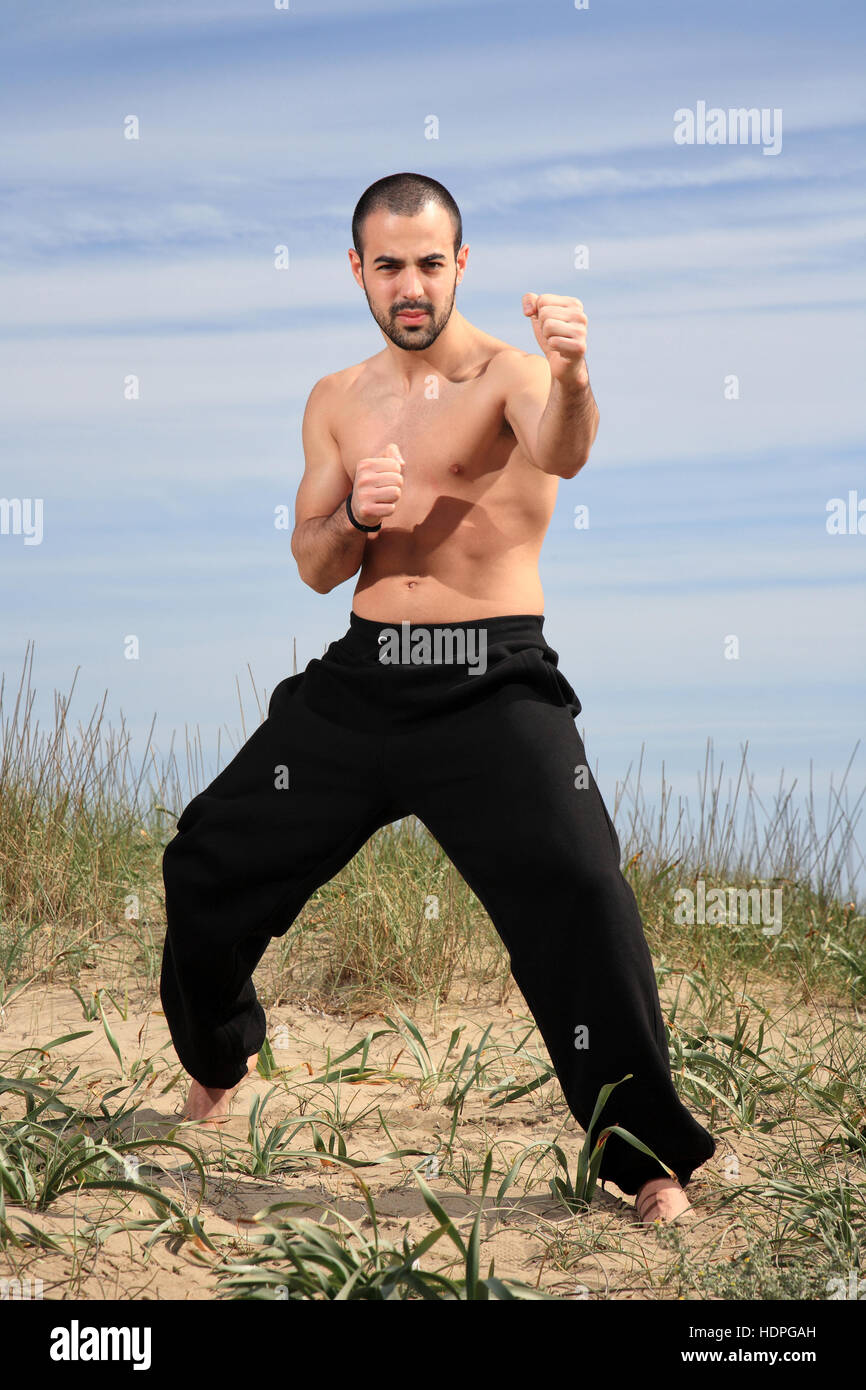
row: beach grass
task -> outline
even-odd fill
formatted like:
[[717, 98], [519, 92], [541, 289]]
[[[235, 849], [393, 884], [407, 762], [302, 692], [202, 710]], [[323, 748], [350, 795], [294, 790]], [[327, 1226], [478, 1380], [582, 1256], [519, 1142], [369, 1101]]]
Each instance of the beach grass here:
[[[270, 1036], [229, 1124], [213, 1133], [181, 1122], [177, 1112], [187, 1084], [161, 1017], [157, 983], [165, 925], [160, 858], [182, 807], [208, 780], [199, 737], [160, 762], [153, 748], [136, 764], [127, 729], [107, 725], [104, 701], [84, 723], [72, 719], [74, 689], [55, 697], [53, 726], [40, 728], [33, 715], [32, 651], [16, 689], [0, 688], [0, 1275], [14, 1291], [39, 1280], [51, 1297], [173, 1297], [178, 1286], [199, 1298], [472, 1300], [594, 1298], [778, 1300], [856, 1297], [866, 1258], [866, 917], [852, 887], [862, 862], [847, 790], [854, 754], [819, 825], [813, 788], [798, 798], [781, 785], [770, 807], [760, 804], [744, 756], [724, 790], [708, 748], [694, 809], [667, 789], [650, 807], [628, 773], [610, 807], [656, 968], [678, 1092], [718, 1141], [717, 1153], [690, 1188], [698, 1219], [687, 1227], [639, 1228], [628, 1204], [597, 1185], [600, 1135], [584, 1136], [567, 1109], [542, 1041], [510, 974], [507, 954], [483, 908], [426, 829], [412, 817], [381, 829], [333, 880], [315, 892], [290, 930], [272, 943], [255, 976]], [[781, 929], [726, 913], [721, 920], [678, 921], [678, 902], [702, 887], [783, 896]]]

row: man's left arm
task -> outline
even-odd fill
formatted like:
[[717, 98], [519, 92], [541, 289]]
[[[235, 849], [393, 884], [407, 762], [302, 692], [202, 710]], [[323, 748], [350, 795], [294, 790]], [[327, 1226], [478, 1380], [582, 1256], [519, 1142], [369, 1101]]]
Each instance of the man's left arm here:
[[523, 299], [524, 314], [529, 317], [544, 359], [533, 355], [522, 359], [518, 368], [511, 367], [504, 405], [505, 415], [524, 453], [541, 471], [572, 479], [586, 463], [598, 430], [599, 412], [589, 382], [586, 364], [587, 318], [579, 299], [551, 294], [526, 294]]

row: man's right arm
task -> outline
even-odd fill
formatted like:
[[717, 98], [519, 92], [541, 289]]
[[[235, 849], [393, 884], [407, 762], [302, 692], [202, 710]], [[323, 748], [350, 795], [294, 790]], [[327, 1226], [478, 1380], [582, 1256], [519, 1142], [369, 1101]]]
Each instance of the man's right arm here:
[[295, 502], [295, 525], [290, 546], [302, 580], [323, 595], [355, 574], [361, 566], [368, 534], [351, 524], [344, 503], [350, 490], [353, 494], [352, 512], [360, 523], [373, 526], [394, 511], [402, 485], [402, 463], [395, 445], [396, 458], [363, 459], [356, 465], [354, 485], [343, 465], [338, 444], [328, 424], [329, 378], [318, 380], [308, 399], [302, 426], [305, 468]]
[[353, 485], [343, 467], [338, 446], [328, 424], [325, 405], [328, 395], [328, 378], [322, 378], [313, 388], [307, 401], [302, 428], [305, 469], [296, 497], [295, 522], [291, 545], [301, 579], [318, 593], [326, 593], [356, 573], [361, 566], [366, 536], [349, 521], [344, 502]]

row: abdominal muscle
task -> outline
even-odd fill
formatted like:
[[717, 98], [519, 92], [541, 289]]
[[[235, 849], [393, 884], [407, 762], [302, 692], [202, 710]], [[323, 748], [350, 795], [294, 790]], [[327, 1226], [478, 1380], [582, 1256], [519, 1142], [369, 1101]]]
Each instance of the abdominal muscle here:
[[473, 547], [462, 544], [458, 533], [422, 558], [406, 530], [390, 536], [384, 530], [368, 540], [360, 575], [354, 593], [352, 607], [358, 616], [375, 621], [458, 622], [515, 614], [544, 614], [544, 595], [538, 572], [538, 546], [530, 545], [503, 548], [500, 553], [472, 554]]

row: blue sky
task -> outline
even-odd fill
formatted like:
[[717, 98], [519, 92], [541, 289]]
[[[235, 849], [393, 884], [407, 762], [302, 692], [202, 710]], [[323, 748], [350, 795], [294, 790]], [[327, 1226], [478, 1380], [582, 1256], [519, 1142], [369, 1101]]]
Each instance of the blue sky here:
[[[821, 796], [840, 777], [864, 729], [864, 535], [827, 535], [827, 500], [866, 492], [864, 448], [865, 14], [855, 3], [601, 4], [581, 12], [562, 2], [292, 0], [288, 12], [235, 0], [119, 5], [84, 1], [73, 6], [13, 6], [5, 14], [0, 110], [6, 135], [0, 196], [0, 351], [4, 439], [1, 496], [43, 498], [42, 544], [0, 534], [0, 571], [8, 599], [0, 640], [0, 670], [16, 685], [29, 639], [42, 717], [79, 667], [74, 708], [84, 717], [108, 690], [108, 715], [123, 715], [142, 745], [155, 713], [157, 750], [198, 725], [206, 753], [239, 729], [238, 680], [255, 724], [248, 666], [263, 698], [291, 667], [293, 638], [301, 666], [347, 628], [354, 580], [323, 597], [302, 585], [273, 508], [292, 504], [303, 465], [299, 420], [317, 378], [381, 350], [382, 338], [348, 269], [351, 212], [364, 187], [383, 174], [413, 168], [443, 180], [459, 202], [471, 255], [457, 303], [469, 320], [516, 345], [537, 350], [520, 305], [525, 290], [578, 295], [589, 317], [588, 366], [602, 421], [589, 465], [563, 484], [542, 559], [547, 636], [584, 705], [578, 723], [607, 801], [644, 744], [643, 784], [651, 792], [663, 764], [674, 789], [693, 798], [708, 739], [734, 776], [746, 740], [755, 788], [770, 801], [781, 774]], [[674, 111], [697, 105], [781, 109], [782, 151], [770, 157], [757, 145], [675, 145]], [[848, 780], [853, 802], [862, 790], [866, 749], [858, 749]], [[273, 270], [274, 245], [289, 246], [290, 270]], [[126, 374], [140, 377], [140, 400], [123, 400]], [[590, 530], [573, 528], [575, 505], [590, 507]], [[590, 246], [590, 268], [574, 269], [574, 245]], [[122, 138], [126, 115], [139, 117], [140, 140]], [[740, 660], [724, 659], [724, 637], [739, 636]], [[124, 659], [126, 634], [140, 638], [140, 660]], [[724, 399], [724, 376], [739, 377], [740, 399]], [[424, 138], [428, 114], [439, 118], [439, 139]]]

